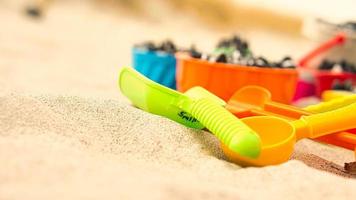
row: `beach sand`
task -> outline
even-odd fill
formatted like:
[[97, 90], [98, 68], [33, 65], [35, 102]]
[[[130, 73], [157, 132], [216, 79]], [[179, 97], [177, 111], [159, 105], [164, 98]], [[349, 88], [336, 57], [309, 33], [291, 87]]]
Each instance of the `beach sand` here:
[[[242, 168], [226, 160], [215, 137], [208, 132], [189, 129], [167, 119], [144, 112], [132, 106], [120, 93], [117, 86], [117, 76], [119, 68], [130, 63], [130, 47], [135, 42], [153, 38], [170, 37], [183, 44], [194, 42], [203, 48], [212, 47], [205, 41], [215, 41], [224, 33], [192, 25], [196, 22], [180, 19], [174, 27], [168, 22], [139, 22], [131, 18], [122, 18], [106, 12], [99, 12], [89, 6], [80, 6], [69, 9], [66, 3], [57, 3], [42, 21], [32, 21], [23, 16], [15, 9], [0, 10], [1, 29], [0, 36], [0, 199], [263, 199], [356, 199], [356, 178], [344, 173], [339, 169], [346, 162], [355, 161], [353, 152], [308, 140], [302, 140], [297, 144], [292, 160], [280, 165], [261, 168]], [[282, 49], [294, 39], [286, 39], [269, 43], [282, 43], [274, 53], [268, 52], [262, 47], [258, 51], [277, 57], [278, 49]], [[297, 42], [298, 48], [293, 53], [298, 56], [306, 47], [307, 42]], [[255, 44], [263, 40], [260, 36], [269, 34], [252, 33]], [[192, 32], [183, 36], [181, 28], [191, 24]]]

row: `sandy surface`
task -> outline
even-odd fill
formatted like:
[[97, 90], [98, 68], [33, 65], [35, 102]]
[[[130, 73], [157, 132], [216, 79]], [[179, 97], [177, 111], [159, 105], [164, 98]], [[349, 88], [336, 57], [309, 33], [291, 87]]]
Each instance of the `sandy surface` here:
[[[130, 63], [130, 47], [135, 42], [153, 38], [157, 39], [170, 37], [183, 44], [197, 43], [201, 48], [211, 48], [213, 44], [205, 41], [214, 41], [225, 33], [196, 25], [196, 22], [181, 17], [173, 26], [168, 19], [160, 21], [139, 21], [134, 18], [124, 18], [117, 15], [95, 10], [90, 6], [59, 4], [50, 9], [46, 19], [42, 21], [31, 21], [24, 17], [15, 8], [0, 8], [0, 18], [2, 27], [0, 31], [0, 199], [181, 199], [259, 199], [263, 198], [280, 199], [356, 199], [356, 180], [336, 169], [334, 165], [341, 165], [354, 160], [353, 152], [321, 144], [308, 140], [304, 140], [297, 144], [293, 160], [281, 165], [262, 168], [242, 168], [227, 161], [221, 151], [216, 139], [207, 132], [191, 130], [169, 120], [143, 112], [131, 106], [120, 94], [116, 85], [117, 74], [119, 67]], [[269, 38], [255, 50], [271, 57], [279, 57], [286, 52], [298, 56], [305, 50], [308, 43], [276, 35], [245, 30], [242, 32], [250, 36], [253, 47]], [[186, 34], [182, 34], [182, 29], [188, 25], [192, 31]], [[288, 45], [298, 47], [294, 49], [287, 49]], [[274, 51], [268, 50], [273, 46]]]

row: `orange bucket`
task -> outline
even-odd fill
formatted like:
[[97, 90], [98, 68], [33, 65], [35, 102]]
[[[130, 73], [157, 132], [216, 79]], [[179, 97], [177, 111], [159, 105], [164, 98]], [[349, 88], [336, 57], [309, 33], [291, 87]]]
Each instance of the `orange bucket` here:
[[236, 90], [248, 85], [256, 85], [261, 86], [269, 90], [272, 94], [272, 99], [275, 101], [288, 104], [290, 103], [294, 95], [298, 78], [298, 72], [294, 69], [286, 69], [266, 68], [246, 66], [231, 64], [211, 62], [204, 60], [192, 58], [189, 55], [180, 53], [181, 54], [176, 54], [177, 62], [176, 76], [177, 82], [177, 89], [182, 92], [183, 92], [195, 86], [200, 86], [205, 88], [226, 101], [229, 100]]

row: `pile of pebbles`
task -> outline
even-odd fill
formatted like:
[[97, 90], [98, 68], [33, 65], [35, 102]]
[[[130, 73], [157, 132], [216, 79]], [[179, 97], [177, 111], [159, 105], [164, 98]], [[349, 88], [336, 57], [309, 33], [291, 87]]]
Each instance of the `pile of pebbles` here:
[[[347, 62], [346, 60], [342, 60], [338, 62], [331, 61], [327, 59], [324, 59], [321, 63], [318, 68], [320, 70], [326, 70], [338, 72], [344, 72], [356, 74], [356, 68], [355, 64]], [[332, 85], [332, 89], [335, 90], [341, 90], [350, 91], [354, 91], [353, 83], [352, 80], [347, 80], [343, 82], [338, 81], [340, 80], [335, 80]]]
[[156, 51], [168, 53], [173, 54], [179, 51], [185, 52], [189, 53], [191, 57], [198, 59], [206, 60], [212, 62], [227, 63], [240, 65], [247, 66], [251, 66], [267, 68], [294, 69], [295, 65], [291, 57], [287, 56], [276, 62], [272, 62], [265, 58], [261, 56], [255, 57], [249, 47], [247, 42], [236, 35], [220, 40], [213, 52], [211, 54], [207, 54], [197, 50], [193, 44], [189, 49], [179, 48], [170, 40], [166, 40], [158, 44], [150, 41], [135, 45], [134, 47], [151, 51]]
[[158, 51], [173, 54], [177, 52], [178, 51], [176, 45], [170, 40], [166, 40], [158, 44], [153, 43], [155, 42], [150, 41], [135, 45], [134, 47], [136, 48], [143, 49], [150, 51]]
[[261, 56], [255, 57], [249, 47], [247, 42], [236, 35], [232, 36], [233, 37], [223, 39], [217, 44], [215, 50], [211, 54], [207, 54], [197, 51], [193, 46], [189, 51], [190, 55], [194, 58], [206, 60], [213, 62], [227, 63], [240, 65], [247, 66], [251, 66], [269, 68], [280, 68], [291, 69], [295, 68], [295, 64], [291, 58], [291, 57], [287, 56], [276, 62], [272, 62], [265, 58]]
[[332, 85], [332, 90], [338, 90], [353, 91], [354, 89], [353, 84], [351, 80], [347, 80], [344, 82], [343, 83], [337, 80], [335, 80]]
[[341, 72], [356, 73], [356, 68], [355, 64], [347, 62], [346, 60], [342, 60], [338, 62], [331, 61], [327, 59], [324, 59], [319, 66], [318, 69], [323, 70], [337, 71]]

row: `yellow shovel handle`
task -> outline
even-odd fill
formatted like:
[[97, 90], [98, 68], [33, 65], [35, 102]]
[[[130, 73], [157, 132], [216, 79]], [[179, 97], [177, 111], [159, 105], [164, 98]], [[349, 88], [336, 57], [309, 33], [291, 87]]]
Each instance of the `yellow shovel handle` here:
[[328, 134], [345, 130], [356, 128], [356, 102], [347, 106], [334, 110], [318, 114], [314, 114], [309, 116], [304, 116], [299, 120], [294, 121], [297, 127], [302, 127], [301, 124], [303, 124], [303, 129], [307, 129], [308, 135], [310, 138], [314, 138]]
[[308, 106], [303, 109], [305, 110], [312, 113], [320, 113], [334, 110], [351, 104], [356, 102], [356, 95], [352, 95], [348, 96], [342, 97], [315, 105]]

